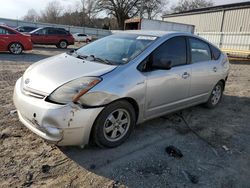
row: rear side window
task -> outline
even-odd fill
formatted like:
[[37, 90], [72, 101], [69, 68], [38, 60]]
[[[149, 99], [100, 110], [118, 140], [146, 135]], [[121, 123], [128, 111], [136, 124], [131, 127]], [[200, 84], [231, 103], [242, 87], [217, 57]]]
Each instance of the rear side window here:
[[154, 51], [153, 54], [153, 64], [157, 64], [158, 63], [163, 59], [170, 61], [171, 61], [171, 65], [172, 67], [186, 64], [187, 60], [186, 43], [186, 41], [184, 37], [175, 37], [168, 40]]
[[87, 35], [83, 34], [78, 34], [78, 36], [82, 36], [83, 37]]
[[221, 54], [221, 51], [217, 48], [212, 45], [210, 45], [211, 50], [212, 52], [212, 56], [214, 60], [218, 60]]
[[208, 44], [198, 39], [193, 38], [189, 38], [190, 47], [191, 51], [191, 62], [194, 63], [202, 62], [204, 61], [208, 61], [212, 59], [210, 48]]
[[62, 35], [66, 35], [67, 33], [67, 31], [59, 30], [58, 28], [57, 33], [57, 34]]

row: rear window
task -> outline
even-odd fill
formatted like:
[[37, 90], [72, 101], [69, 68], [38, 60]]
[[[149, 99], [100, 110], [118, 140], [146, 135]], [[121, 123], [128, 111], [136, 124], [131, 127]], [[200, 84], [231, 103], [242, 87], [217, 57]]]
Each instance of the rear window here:
[[221, 51], [219, 49], [212, 45], [210, 45], [211, 51], [212, 51], [212, 55], [214, 60], [218, 60], [221, 54]]

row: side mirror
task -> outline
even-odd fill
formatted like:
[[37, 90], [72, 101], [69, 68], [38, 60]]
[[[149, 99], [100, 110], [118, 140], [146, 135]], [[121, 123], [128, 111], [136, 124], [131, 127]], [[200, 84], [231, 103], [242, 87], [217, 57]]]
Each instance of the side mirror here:
[[172, 64], [171, 60], [163, 58], [159, 59], [155, 64], [153, 61], [152, 66], [152, 68], [155, 69], [160, 69], [167, 70], [171, 69], [171, 64]]

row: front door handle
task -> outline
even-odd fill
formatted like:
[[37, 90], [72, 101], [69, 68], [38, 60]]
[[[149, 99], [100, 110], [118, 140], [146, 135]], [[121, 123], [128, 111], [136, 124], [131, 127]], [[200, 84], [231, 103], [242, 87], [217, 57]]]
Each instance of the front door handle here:
[[185, 72], [182, 74], [182, 78], [185, 79], [189, 77], [191, 75], [187, 72]]
[[217, 67], [213, 67], [213, 71], [216, 72], [217, 72]]

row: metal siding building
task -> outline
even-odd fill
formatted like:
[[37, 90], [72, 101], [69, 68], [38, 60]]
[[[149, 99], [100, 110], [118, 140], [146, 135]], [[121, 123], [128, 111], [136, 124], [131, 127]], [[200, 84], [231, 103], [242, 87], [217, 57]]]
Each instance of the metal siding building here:
[[198, 9], [179, 13], [167, 14], [162, 17], [164, 21], [178, 22], [188, 24], [195, 25], [195, 32], [250, 32], [250, 1], [248, 2], [231, 4], [211, 7]]

